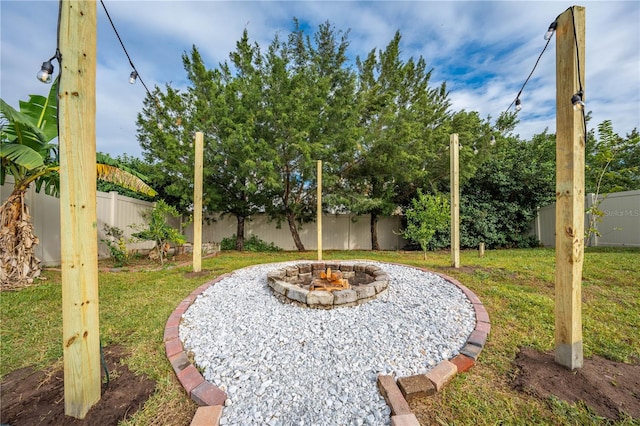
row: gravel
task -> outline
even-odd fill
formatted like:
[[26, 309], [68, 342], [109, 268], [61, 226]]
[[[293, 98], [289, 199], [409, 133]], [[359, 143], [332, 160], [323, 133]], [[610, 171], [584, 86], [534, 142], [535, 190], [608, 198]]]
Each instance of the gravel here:
[[389, 425], [391, 412], [377, 389], [376, 379], [379, 374], [393, 374], [398, 377], [426, 373], [441, 361], [457, 355], [475, 326], [475, 315], [472, 305], [460, 289], [437, 275], [408, 267], [376, 262], [357, 262], [373, 264], [388, 272], [391, 278], [388, 293], [360, 306], [327, 310], [311, 309], [280, 302], [273, 295], [266, 278], [269, 271], [300, 262], [286, 262], [249, 267], [239, 270], [205, 290], [186, 311], [180, 326], [180, 337], [186, 351], [191, 351], [205, 379], [221, 388], [228, 395], [220, 425]]

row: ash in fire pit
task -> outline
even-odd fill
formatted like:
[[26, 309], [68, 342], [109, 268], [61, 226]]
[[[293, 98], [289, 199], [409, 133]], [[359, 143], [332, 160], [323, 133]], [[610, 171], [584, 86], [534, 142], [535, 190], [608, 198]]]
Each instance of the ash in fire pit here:
[[329, 309], [336, 307], [349, 307], [364, 303], [376, 298], [387, 291], [389, 280], [387, 273], [375, 265], [358, 263], [344, 263], [316, 262], [314, 263], [303, 263], [272, 271], [268, 273], [268, 282], [274, 293], [280, 300], [286, 303], [294, 303], [312, 308]]

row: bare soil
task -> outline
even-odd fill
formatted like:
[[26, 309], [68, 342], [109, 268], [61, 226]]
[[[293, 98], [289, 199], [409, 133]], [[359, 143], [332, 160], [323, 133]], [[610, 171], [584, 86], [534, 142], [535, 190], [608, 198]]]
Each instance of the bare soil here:
[[131, 416], [141, 407], [154, 391], [155, 383], [147, 378], [135, 375], [120, 361], [127, 355], [120, 346], [113, 346], [102, 349], [109, 374], [108, 384], [103, 380], [106, 376], [103, 371], [102, 397], [89, 411], [83, 421], [64, 415], [64, 404], [63, 370], [60, 366], [43, 370], [37, 370], [31, 367], [19, 369], [7, 375], [0, 384], [0, 418], [3, 425], [21, 426], [26, 425], [56, 425], [116, 426], [118, 422]]
[[640, 419], [640, 365], [637, 360], [632, 364], [611, 361], [596, 355], [589, 359], [584, 359], [583, 367], [572, 371], [556, 363], [553, 354], [541, 352], [524, 346], [515, 357], [516, 375], [513, 382], [514, 388], [542, 399], [546, 399], [553, 395], [561, 400], [571, 403], [581, 401], [595, 413], [599, 416], [614, 420], [622, 419], [623, 413], [635, 419]]

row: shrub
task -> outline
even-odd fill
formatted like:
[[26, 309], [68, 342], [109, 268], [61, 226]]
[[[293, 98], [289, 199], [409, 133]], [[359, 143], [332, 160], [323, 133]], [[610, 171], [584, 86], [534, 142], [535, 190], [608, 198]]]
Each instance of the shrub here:
[[[275, 252], [282, 251], [282, 249], [274, 244], [265, 242], [255, 235], [252, 235], [250, 238], [245, 240], [244, 245], [246, 251], [255, 252]], [[235, 250], [236, 244], [236, 236], [234, 233], [231, 237], [223, 238], [220, 245], [220, 250]]]
[[111, 257], [114, 259], [114, 266], [119, 267], [126, 265], [129, 259], [128, 251], [123, 231], [119, 228], [115, 226], [110, 226], [105, 223], [103, 229], [107, 238], [101, 239], [109, 248]]

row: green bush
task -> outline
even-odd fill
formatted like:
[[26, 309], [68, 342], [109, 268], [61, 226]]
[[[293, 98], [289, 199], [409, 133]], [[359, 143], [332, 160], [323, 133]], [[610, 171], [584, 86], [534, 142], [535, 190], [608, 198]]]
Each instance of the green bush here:
[[[252, 235], [249, 239], [245, 239], [244, 243], [244, 247], [246, 251], [255, 252], [278, 252], [283, 250], [272, 243], [268, 243], [262, 240], [258, 237], [256, 235]], [[223, 238], [220, 245], [221, 250], [235, 250], [236, 246], [236, 236], [234, 233], [231, 237]]]
[[109, 248], [111, 257], [114, 259], [114, 267], [120, 267], [125, 265], [128, 263], [129, 257], [127, 246], [123, 231], [119, 228], [115, 226], [112, 227], [105, 223], [103, 228], [106, 236], [106, 239], [101, 239]]

